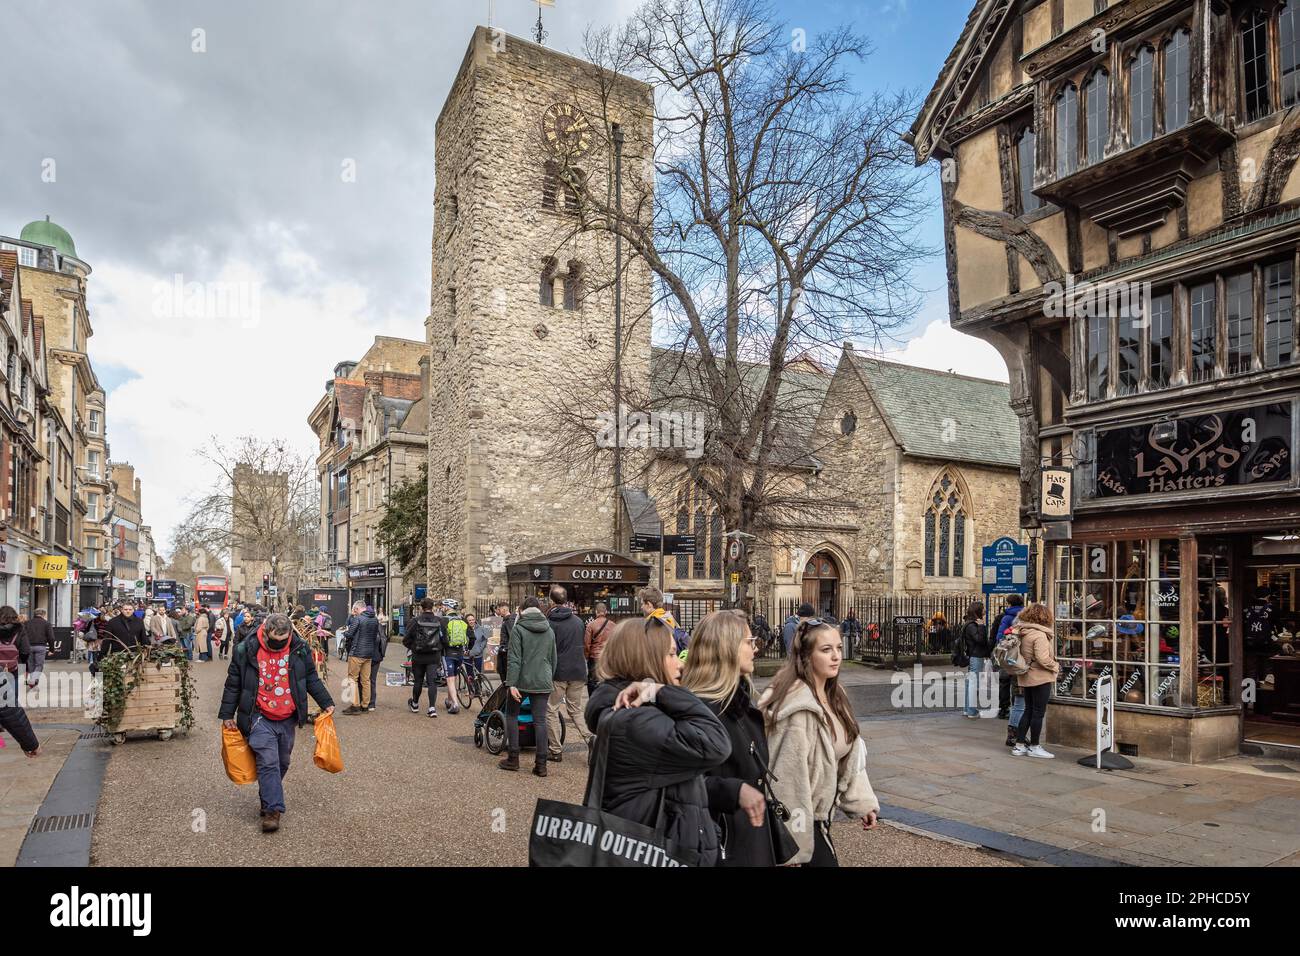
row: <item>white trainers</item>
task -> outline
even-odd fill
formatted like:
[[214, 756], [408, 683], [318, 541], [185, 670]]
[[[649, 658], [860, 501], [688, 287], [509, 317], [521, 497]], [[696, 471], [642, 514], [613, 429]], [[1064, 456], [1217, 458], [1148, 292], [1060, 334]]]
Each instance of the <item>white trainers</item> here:
[[1024, 744], [1016, 743], [1011, 752], [1011, 755], [1017, 757], [1024, 756], [1030, 752]]
[[1053, 759], [1055, 755], [1047, 751], [1040, 745], [1035, 745], [1030, 747], [1029, 747], [1027, 752], [1029, 756], [1046, 759]]

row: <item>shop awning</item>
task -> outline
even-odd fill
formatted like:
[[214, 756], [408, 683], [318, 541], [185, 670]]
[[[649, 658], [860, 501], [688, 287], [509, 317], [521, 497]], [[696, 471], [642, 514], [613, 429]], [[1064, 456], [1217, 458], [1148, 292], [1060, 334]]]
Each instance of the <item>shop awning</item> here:
[[627, 555], [612, 551], [592, 548], [560, 552], [539, 556], [528, 561], [507, 565], [507, 578], [510, 583], [560, 584], [585, 583], [641, 585], [650, 583], [651, 566], [637, 561]]

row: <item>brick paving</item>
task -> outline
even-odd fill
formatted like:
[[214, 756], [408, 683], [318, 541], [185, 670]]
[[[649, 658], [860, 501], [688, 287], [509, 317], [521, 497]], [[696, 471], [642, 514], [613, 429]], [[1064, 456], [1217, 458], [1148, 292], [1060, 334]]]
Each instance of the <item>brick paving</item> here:
[[[379, 710], [366, 716], [336, 718], [345, 766], [343, 774], [331, 775], [313, 765], [311, 728], [300, 730], [286, 787], [288, 809], [281, 832], [267, 836], [258, 831], [256, 786], [236, 787], [224, 775], [219, 756], [219, 726], [215, 714], [225, 667], [218, 662], [197, 665], [197, 725], [190, 734], [167, 741], [134, 738], [113, 751], [99, 806], [91, 864], [117, 866], [202, 865], [526, 865], [527, 831], [538, 796], [579, 802], [586, 779], [585, 747], [569, 744], [564, 761], [546, 779], [496, 770], [496, 759], [472, 745], [473, 711], [441, 715], [436, 720], [411, 714], [404, 705], [409, 689], [379, 685]], [[833, 836], [845, 864], [880, 866], [911, 865], [992, 866], [1017, 864], [986, 851], [886, 826], [867, 834], [849, 822], [835, 825]], [[336, 668], [328, 683], [337, 700], [341, 673]], [[389, 663], [401, 652], [393, 648]]]

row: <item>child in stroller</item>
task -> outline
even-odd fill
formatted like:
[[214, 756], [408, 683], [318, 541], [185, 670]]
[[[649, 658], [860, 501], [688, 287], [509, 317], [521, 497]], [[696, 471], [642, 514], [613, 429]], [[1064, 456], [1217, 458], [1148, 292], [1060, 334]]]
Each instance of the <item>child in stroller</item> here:
[[[481, 748], [485, 747], [491, 755], [498, 755], [503, 752], [506, 746], [507, 727], [506, 722], [506, 699], [510, 689], [503, 683], [498, 685], [476, 718], [474, 724], [474, 746]], [[536, 743], [530, 698], [525, 696], [521, 702], [518, 720], [520, 747], [532, 749]], [[561, 713], [560, 718], [560, 742], [562, 747], [566, 734], [566, 721]]]

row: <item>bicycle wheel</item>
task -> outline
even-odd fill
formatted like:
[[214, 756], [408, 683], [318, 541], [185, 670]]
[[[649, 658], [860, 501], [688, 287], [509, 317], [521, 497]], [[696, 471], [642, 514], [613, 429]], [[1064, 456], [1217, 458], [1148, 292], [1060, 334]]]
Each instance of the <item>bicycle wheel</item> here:
[[494, 688], [489, 676], [485, 673], [480, 672], [476, 676], [475, 687], [476, 685], [476, 695], [481, 705], [486, 706], [488, 701], [494, 690]]
[[473, 688], [470, 677], [462, 665], [457, 675], [456, 680], [456, 698], [462, 707], [468, 709], [474, 699], [473, 692]]

